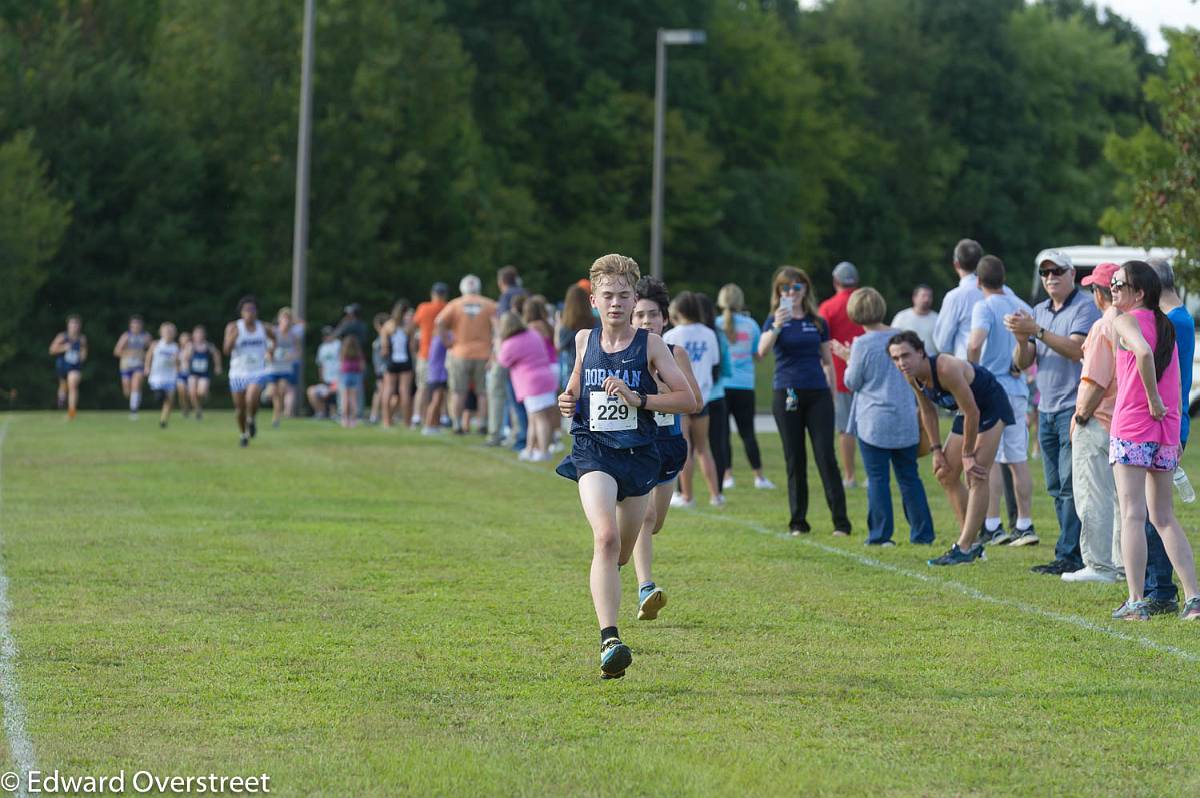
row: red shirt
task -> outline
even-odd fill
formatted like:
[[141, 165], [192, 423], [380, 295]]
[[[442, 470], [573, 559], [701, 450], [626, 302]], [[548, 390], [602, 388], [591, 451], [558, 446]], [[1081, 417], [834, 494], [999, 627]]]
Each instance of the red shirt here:
[[[847, 311], [847, 305], [850, 297], [857, 287], [840, 289], [834, 296], [819, 305], [819, 315], [828, 323], [831, 339], [849, 345], [853, 339], [864, 334], [864, 328], [850, 320]], [[835, 356], [833, 360], [836, 377], [836, 388], [839, 393], [850, 393], [844, 382], [844, 376], [847, 366], [846, 362]]]

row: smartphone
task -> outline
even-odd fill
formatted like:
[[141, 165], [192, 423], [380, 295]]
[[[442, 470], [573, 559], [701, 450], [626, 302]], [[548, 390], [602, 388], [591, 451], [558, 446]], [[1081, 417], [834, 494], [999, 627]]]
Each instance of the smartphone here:
[[785, 310], [791, 315], [793, 307], [793, 297], [784, 295], [780, 297], [779, 306]]

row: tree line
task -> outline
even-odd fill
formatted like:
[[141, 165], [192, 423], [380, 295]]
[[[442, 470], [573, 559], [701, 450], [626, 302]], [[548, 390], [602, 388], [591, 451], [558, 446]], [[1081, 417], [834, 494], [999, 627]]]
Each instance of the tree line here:
[[[346, 301], [383, 311], [401, 296], [419, 301], [433, 282], [516, 264], [528, 287], [556, 300], [599, 254], [622, 251], [648, 266], [655, 31], [661, 27], [703, 28], [708, 44], [669, 51], [664, 274], [672, 288], [714, 291], [727, 281], [738, 281], [761, 316], [771, 273], [782, 262], [807, 268], [827, 293], [832, 265], [846, 258], [899, 310], [915, 283], [951, 288], [950, 248], [971, 235], [1007, 261], [1023, 291], [1037, 250], [1053, 244], [1093, 242], [1107, 229], [1127, 243], [1176, 242], [1196, 213], [1157, 230], [1162, 207], [1195, 201], [1195, 186], [1178, 154], [1197, 129], [1195, 36], [1176, 34], [1170, 60], [1153, 56], [1133, 24], [1078, 0], [834, 0], [808, 11], [791, 0], [508, 0], [317, 0], [309, 299], [310, 323], [333, 322]], [[84, 406], [119, 406], [112, 347], [130, 313], [220, 329], [242, 294], [255, 293], [265, 313], [288, 303], [290, 284], [302, 4], [299, 0], [25, 0], [0, 6], [0, 364], [26, 406], [45, 406], [53, 391], [46, 348], [68, 312], [82, 313], [92, 349]]]

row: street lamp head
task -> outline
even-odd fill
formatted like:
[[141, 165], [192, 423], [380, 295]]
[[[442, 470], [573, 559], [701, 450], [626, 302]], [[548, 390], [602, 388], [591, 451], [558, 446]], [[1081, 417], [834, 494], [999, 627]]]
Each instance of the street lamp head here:
[[667, 45], [682, 45], [705, 44], [707, 40], [707, 36], [705, 30], [691, 29], [659, 29], [659, 35], [662, 42]]

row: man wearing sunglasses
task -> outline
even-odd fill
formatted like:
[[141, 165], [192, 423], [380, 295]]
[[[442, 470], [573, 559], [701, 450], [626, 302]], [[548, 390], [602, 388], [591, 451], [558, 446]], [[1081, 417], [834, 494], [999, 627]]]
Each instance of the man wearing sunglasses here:
[[1021, 312], [1006, 316], [1004, 322], [1017, 341], [1013, 356], [1016, 367], [1023, 370], [1036, 361], [1038, 369], [1036, 380], [1040, 396], [1038, 407], [1038, 432], [1047, 491], [1053, 499], [1060, 530], [1053, 562], [1033, 567], [1034, 572], [1056, 575], [1075, 572], [1083, 567], [1080, 546], [1081, 525], [1075, 508], [1072, 484], [1071, 420], [1074, 414], [1082, 369], [1083, 341], [1101, 315], [1095, 304], [1075, 285], [1075, 271], [1069, 256], [1060, 251], [1049, 250], [1038, 265], [1038, 273], [1049, 298], [1035, 306], [1033, 315]]

